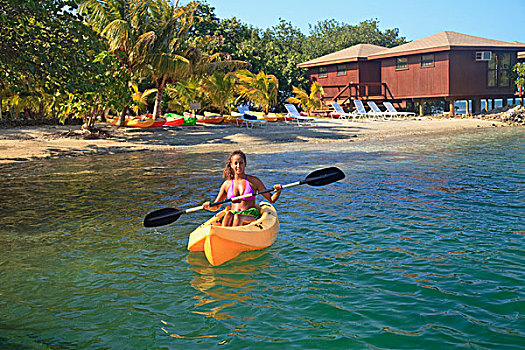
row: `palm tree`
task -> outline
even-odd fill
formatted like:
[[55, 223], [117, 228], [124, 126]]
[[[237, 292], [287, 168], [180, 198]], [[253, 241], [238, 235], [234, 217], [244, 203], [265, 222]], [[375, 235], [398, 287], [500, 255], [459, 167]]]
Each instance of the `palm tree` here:
[[323, 88], [318, 82], [314, 82], [311, 86], [310, 93], [307, 92], [303, 89], [293, 86], [293, 92], [295, 95], [295, 97], [290, 97], [286, 100], [291, 103], [298, 104], [307, 112], [308, 116], [311, 116], [311, 111], [315, 109], [320, 109], [324, 106], [321, 98], [324, 94]]
[[235, 73], [225, 73], [218, 71], [206, 79], [203, 87], [210, 101], [210, 104], [218, 109], [221, 116], [223, 116], [225, 109], [229, 109], [234, 103], [236, 95], [236, 85], [237, 81]]
[[147, 98], [148, 96], [157, 92], [157, 89], [148, 89], [143, 92], [140, 91], [137, 84], [131, 83], [130, 85], [133, 91], [132, 97], [133, 101], [132, 109], [135, 113], [136, 115], [140, 115], [141, 113], [147, 109], [148, 101], [147, 103]]
[[264, 112], [268, 113], [271, 106], [277, 104], [277, 101], [279, 85], [278, 79], [274, 75], [266, 74], [262, 71], [255, 75], [255, 74], [247, 70], [241, 70], [236, 73], [239, 80], [239, 88], [241, 96], [254, 104], [262, 107]]
[[190, 109], [190, 103], [200, 103], [202, 108], [209, 103], [206, 95], [206, 91], [202, 87], [208, 77], [212, 75], [216, 72], [221, 72], [225, 73], [232, 72], [238, 69], [246, 68], [251, 65], [243, 61], [233, 60], [230, 55], [224, 53], [206, 54], [196, 48], [191, 48], [185, 57], [189, 60], [189, 65], [184, 78], [180, 78], [178, 82], [168, 86], [166, 90], [171, 99], [168, 106], [181, 111]]
[[178, 6], [178, 2], [172, 6], [165, 0], [158, 0], [150, 2], [152, 26], [151, 30], [141, 35], [138, 40], [138, 46], [141, 57], [141, 61], [139, 65], [139, 70], [143, 75], [151, 78], [154, 82], [157, 89], [157, 94], [153, 114], [155, 118], [160, 115], [162, 95], [166, 85], [170, 82], [175, 82], [188, 75], [190, 69], [189, 65], [189, 61], [185, 56], [191, 52], [191, 48], [189, 44], [188, 36], [195, 20], [194, 13], [199, 3], [195, 2], [191, 2], [185, 6]]
[[[85, 0], [79, 7], [79, 13], [84, 16], [85, 21], [98, 33], [106, 39], [108, 43], [110, 52], [116, 53], [121, 63], [128, 71], [130, 75], [135, 74], [139, 63], [142, 58], [139, 54], [138, 45], [138, 41], [140, 36], [147, 32], [149, 24], [149, 5], [151, 1], [145, 0]], [[123, 127], [125, 120], [125, 116], [128, 106], [125, 106], [120, 116], [119, 125]]]
[[192, 75], [187, 79], [182, 79], [173, 85], [169, 85], [166, 87], [166, 91], [171, 100], [168, 104], [169, 107], [180, 113], [189, 110], [192, 103], [200, 103], [202, 108], [204, 108], [206, 96], [202, 87], [204, 80], [196, 75]]

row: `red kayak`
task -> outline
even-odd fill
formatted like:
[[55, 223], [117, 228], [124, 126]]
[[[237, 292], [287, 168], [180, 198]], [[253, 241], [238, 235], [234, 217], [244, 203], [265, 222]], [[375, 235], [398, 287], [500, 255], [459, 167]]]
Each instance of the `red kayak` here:
[[154, 123], [150, 126], [153, 127], [158, 127], [163, 126], [166, 122], [167, 121], [166, 118], [160, 117], [156, 119], [155, 119]]
[[181, 126], [184, 121], [184, 117], [167, 117], [165, 122], [164, 125], [165, 126]]

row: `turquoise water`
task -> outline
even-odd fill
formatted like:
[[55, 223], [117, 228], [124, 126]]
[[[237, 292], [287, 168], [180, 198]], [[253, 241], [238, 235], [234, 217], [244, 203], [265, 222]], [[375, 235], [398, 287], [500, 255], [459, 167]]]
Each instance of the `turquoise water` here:
[[245, 254], [223, 266], [211, 268], [201, 253], [188, 254], [186, 248], [188, 233], [211, 215], [205, 211], [182, 216], [175, 224], [154, 229], [142, 228], [142, 217], [149, 211], [163, 207], [189, 208], [215, 196], [219, 186], [225, 154], [188, 155], [176, 152], [125, 154], [0, 165], [0, 349], [177, 349], [181, 348], [276, 349], [421, 349], [465, 348], [482, 349], [522, 349], [525, 342], [525, 251], [525, 150], [522, 129], [493, 128], [472, 133], [394, 141], [371, 146], [354, 143], [339, 144], [326, 151], [249, 155], [248, 170], [268, 184], [297, 182], [315, 169], [336, 165], [348, 175], [344, 181], [321, 188], [302, 186], [286, 191], [276, 205], [282, 224], [278, 240], [267, 250]]

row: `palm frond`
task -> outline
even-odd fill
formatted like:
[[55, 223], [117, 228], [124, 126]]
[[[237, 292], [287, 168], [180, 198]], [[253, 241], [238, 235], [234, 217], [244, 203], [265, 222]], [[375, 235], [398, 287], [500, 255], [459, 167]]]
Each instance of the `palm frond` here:
[[129, 41], [130, 27], [128, 22], [121, 19], [117, 19], [112, 21], [102, 30], [101, 35], [107, 39], [110, 46], [110, 50], [114, 51], [118, 50]]
[[93, 27], [94, 30], [100, 33], [107, 25], [109, 21], [107, 10], [102, 3], [96, 0], [86, 0], [79, 5], [78, 11], [85, 19], [88, 24]]

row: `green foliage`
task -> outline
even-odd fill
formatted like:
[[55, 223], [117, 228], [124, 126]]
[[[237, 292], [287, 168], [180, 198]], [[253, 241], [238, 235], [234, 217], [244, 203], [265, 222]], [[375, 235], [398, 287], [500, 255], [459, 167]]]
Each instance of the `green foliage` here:
[[255, 74], [247, 70], [240, 70], [236, 74], [238, 81], [238, 89], [241, 96], [254, 104], [261, 107], [265, 113], [268, 113], [271, 107], [276, 105], [278, 96], [279, 85], [279, 81], [274, 75], [266, 74], [262, 71], [257, 74]]
[[514, 71], [516, 75], [516, 79], [515, 82], [516, 86], [520, 86], [523, 88], [525, 88], [525, 63], [517, 63], [513, 68]]
[[321, 98], [324, 94], [324, 91], [322, 87], [318, 82], [314, 82], [311, 86], [310, 93], [309, 93], [303, 89], [294, 86], [293, 89], [294, 97], [289, 97], [287, 100], [289, 103], [298, 104], [307, 112], [308, 116], [312, 116], [311, 115], [312, 110], [316, 109], [320, 109], [324, 106]]
[[310, 26], [310, 35], [305, 43], [305, 51], [315, 53], [313, 58], [321, 56], [359, 44], [372, 44], [387, 47], [397, 46], [406, 42], [405, 37], [399, 37], [399, 29], [388, 29], [383, 32], [378, 28], [379, 21], [375, 20], [367, 20], [362, 22], [358, 25], [351, 25], [331, 19], [318, 22], [315, 26]]
[[10, 107], [11, 117], [15, 118], [23, 110], [30, 110], [32, 116], [54, 116], [57, 106], [69, 94], [86, 90], [85, 78], [93, 68], [94, 53], [104, 50], [103, 42], [91, 29], [83, 25], [74, 11], [75, 5], [74, 1], [58, 0], [26, 0], [22, 1], [10, 0], [1, 0], [0, 5], [0, 47], [0, 90], [9, 91], [10, 98], [4, 103]]
[[148, 102], [147, 98], [151, 95], [156, 93], [158, 89], [148, 89], [143, 92], [139, 90], [138, 84], [131, 83], [130, 85], [133, 91], [132, 96], [133, 104], [132, 102], [131, 108], [136, 115], [140, 115], [147, 110], [148, 106]]
[[82, 83], [78, 76], [85, 69], [83, 65], [90, 61], [89, 52], [103, 49], [102, 43], [92, 31], [81, 23], [73, 12], [75, 5], [73, 1], [59, 0], [26, 0], [22, 1], [12, 0], [1, 0], [0, 5], [0, 53], [0, 84], [11, 86], [25, 84], [37, 85], [49, 94], [58, 91], [70, 91]]
[[217, 71], [205, 80], [203, 88], [210, 102], [210, 105], [218, 109], [219, 113], [223, 115], [225, 110], [232, 110], [236, 95], [236, 87], [237, 79], [235, 73], [225, 73]]
[[83, 84], [82, 89], [75, 90], [67, 95], [67, 99], [60, 105], [60, 115], [62, 123], [67, 117], [83, 118], [88, 129], [93, 128], [96, 118], [99, 114], [103, 114], [107, 110], [119, 110], [131, 102], [131, 92], [127, 85], [130, 78], [128, 72], [122, 67], [115, 54], [104, 51], [95, 57], [90, 65], [90, 72], [83, 75]]
[[190, 104], [195, 103], [201, 103], [201, 110], [208, 104], [206, 95], [203, 88], [203, 79], [196, 75], [192, 75], [187, 79], [180, 80], [175, 84], [167, 86], [166, 91], [171, 100], [167, 103], [169, 108], [180, 114], [186, 111], [190, 110]]

